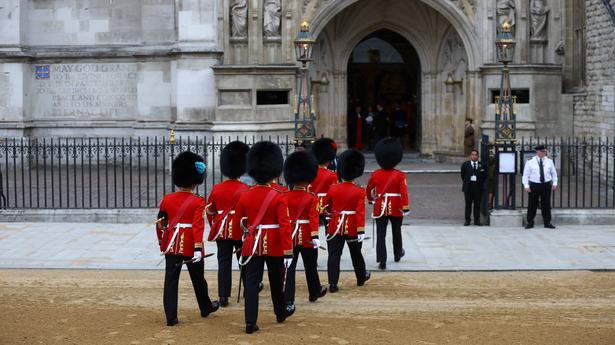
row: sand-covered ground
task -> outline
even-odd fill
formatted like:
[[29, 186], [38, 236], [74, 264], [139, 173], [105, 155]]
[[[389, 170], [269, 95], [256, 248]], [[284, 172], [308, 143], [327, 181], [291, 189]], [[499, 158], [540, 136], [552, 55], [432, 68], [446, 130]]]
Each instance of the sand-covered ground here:
[[[615, 273], [581, 271], [555, 272], [376, 273], [364, 287], [356, 287], [351, 273], [343, 273], [339, 293], [329, 295], [315, 303], [308, 303], [303, 272], [298, 273], [297, 313], [282, 324], [277, 324], [271, 308], [268, 285], [262, 294], [259, 321], [260, 331], [252, 335], [244, 334], [243, 304], [232, 304], [203, 320], [199, 315], [187, 272], [182, 275], [180, 291], [179, 325], [166, 328], [162, 306], [162, 271], [28, 270], [0, 270], [0, 344], [268, 344], [444, 344], [467, 345], [494, 344], [578, 345], [585, 344], [615, 345]], [[217, 296], [216, 273], [206, 272], [211, 295]], [[320, 276], [326, 281], [325, 272]]]

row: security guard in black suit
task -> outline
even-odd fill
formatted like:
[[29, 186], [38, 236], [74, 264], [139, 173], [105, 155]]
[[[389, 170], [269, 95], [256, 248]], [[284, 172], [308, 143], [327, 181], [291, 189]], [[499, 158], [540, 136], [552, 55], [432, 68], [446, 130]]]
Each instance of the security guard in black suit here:
[[469, 226], [471, 223], [471, 214], [473, 208], [474, 220], [474, 224], [477, 226], [482, 226], [480, 219], [480, 211], [481, 199], [486, 178], [486, 172], [479, 160], [479, 152], [475, 149], [470, 152], [469, 160], [463, 163], [461, 167], [461, 177], [463, 184], [462, 191], [464, 192], [465, 200], [465, 221], [464, 226]]

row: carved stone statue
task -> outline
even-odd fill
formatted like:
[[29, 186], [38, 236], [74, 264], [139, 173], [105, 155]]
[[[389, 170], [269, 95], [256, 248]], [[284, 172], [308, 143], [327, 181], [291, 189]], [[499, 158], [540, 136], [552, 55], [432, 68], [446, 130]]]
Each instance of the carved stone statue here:
[[498, 31], [499, 33], [500, 28], [504, 22], [508, 22], [511, 27], [511, 31], [514, 35], [515, 30], [516, 18], [516, 6], [514, 0], [497, 0], [496, 13], [497, 17]]
[[230, 5], [231, 27], [231, 37], [236, 38], [247, 38], [247, 25], [248, 7], [247, 0], [232, 0]]
[[275, 38], [280, 37], [281, 9], [280, 0], [265, 0], [264, 4], [263, 23], [263, 30], [265, 38]]
[[531, 18], [530, 36], [531, 40], [540, 41], [547, 41], [547, 34], [548, 14], [549, 10], [545, 4], [545, 0], [532, 0], [530, 12], [531, 14], [530, 20]]

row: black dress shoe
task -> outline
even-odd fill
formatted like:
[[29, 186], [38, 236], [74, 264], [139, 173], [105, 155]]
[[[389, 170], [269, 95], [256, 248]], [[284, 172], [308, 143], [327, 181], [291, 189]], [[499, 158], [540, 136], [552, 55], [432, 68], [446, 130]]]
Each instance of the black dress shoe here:
[[325, 296], [328, 290], [326, 286], [325, 285], [321, 285], [320, 287], [319, 294], [316, 296], [310, 296], [309, 299], [310, 302], [314, 302], [318, 300], [320, 298]]
[[549, 223], [550, 224], [547, 224], [543, 227], [550, 229], [554, 229], [556, 228], [553, 224]]
[[264, 290], [264, 285], [261, 281], [258, 286], [258, 291], [259, 293], [262, 292], [263, 288]]
[[386, 262], [380, 262], [378, 266], [379, 269], [384, 270], [386, 269]]
[[465, 223], [464, 221], [464, 226], [469, 226], [470, 224], [469, 220], [468, 222], [467, 220]]
[[178, 324], [178, 319], [175, 319], [171, 321], [167, 321], [167, 326], [173, 326], [177, 324]]
[[532, 223], [527, 223], [525, 227], [525, 229], [530, 229], [534, 227], [534, 224]]
[[246, 332], [247, 334], [251, 334], [259, 330], [259, 329], [258, 325], [254, 324], [246, 324]]
[[477, 226], [482, 226], [484, 225], [480, 222], [475, 222], [474, 225]]
[[201, 312], [201, 316], [204, 318], [208, 317], [209, 315], [210, 314], [215, 312], [219, 309], [220, 305], [221, 304], [217, 301], [212, 301], [210, 310], [206, 312]]
[[339, 291], [339, 289], [337, 285], [338, 284], [330, 284], [329, 287], [329, 292], [331, 293], [335, 293]]
[[400, 256], [396, 256], [395, 258], [395, 262], [399, 262], [401, 259], [401, 258], [405, 256], [405, 251], [403, 248]]
[[228, 301], [228, 297], [220, 297], [219, 300], [220, 306], [223, 307], [227, 307], [229, 303]]
[[371, 273], [370, 271], [366, 271], [365, 276], [362, 280], [357, 282], [358, 287], [359, 286], [363, 286], [371, 277]]

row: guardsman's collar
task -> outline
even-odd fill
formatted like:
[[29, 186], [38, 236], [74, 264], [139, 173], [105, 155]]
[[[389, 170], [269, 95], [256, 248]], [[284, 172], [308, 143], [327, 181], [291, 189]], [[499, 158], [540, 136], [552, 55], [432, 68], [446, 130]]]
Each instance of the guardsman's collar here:
[[303, 186], [293, 186], [292, 190], [296, 190], [307, 191], [307, 187]]

